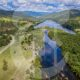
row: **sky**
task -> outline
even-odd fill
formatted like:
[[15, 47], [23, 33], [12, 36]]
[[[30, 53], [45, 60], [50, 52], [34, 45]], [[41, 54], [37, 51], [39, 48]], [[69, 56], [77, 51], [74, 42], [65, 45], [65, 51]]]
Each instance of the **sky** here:
[[9, 10], [22, 11], [28, 11], [41, 12], [49, 12], [47, 13], [62, 11], [68, 9], [74, 9], [72, 8], [80, 9], [80, 0], [0, 0], [0, 9]]

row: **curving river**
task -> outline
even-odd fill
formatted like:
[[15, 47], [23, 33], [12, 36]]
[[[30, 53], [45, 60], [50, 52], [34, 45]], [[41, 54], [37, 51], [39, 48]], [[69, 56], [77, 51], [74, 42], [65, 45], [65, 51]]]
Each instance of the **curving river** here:
[[43, 38], [44, 46], [41, 50], [40, 53], [41, 58], [42, 56], [41, 60], [42, 59], [41, 63], [44, 68], [52, 67], [53, 66], [60, 62], [63, 58], [61, 49], [58, 47], [56, 41], [51, 40], [48, 36], [48, 31], [46, 30], [44, 30], [44, 34]]
[[[44, 79], [47, 74], [47, 77], [51, 77], [56, 75], [62, 71], [64, 69], [65, 65], [66, 64], [62, 55], [62, 51], [60, 47], [58, 46], [57, 45], [56, 41], [51, 40], [48, 35], [48, 30], [44, 30], [43, 42], [44, 44], [43, 48], [40, 50], [39, 54], [41, 59], [42, 71], [42, 76]], [[51, 20], [47, 20], [42, 23], [34, 27], [37, 28], [41, 28], [47, 26], [50, 28], [54, 28], [62, 30], [70, 34], [76, 34], [74, 32], [65, 28], [64, 28], [59, 24]], [[69, 78], [69, 75], [68, 76]]]
[[50, 28], [53, 28], [65, 31], [66, 32], [71, 34], [75, 34], [76, 33], [70, 30], [65, 28], [58, 23], [54, 21], [50, 20], [47, 20], [34, 27], [35, 28], [42, 28], [46, 26]]

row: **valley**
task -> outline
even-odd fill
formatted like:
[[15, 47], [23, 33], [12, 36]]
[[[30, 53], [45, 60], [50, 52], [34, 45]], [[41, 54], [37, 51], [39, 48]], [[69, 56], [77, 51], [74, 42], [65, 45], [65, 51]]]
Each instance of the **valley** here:
[[[51, 40], [56, 41], [57, 46], [61, 48], [62, 52], [63, 53], [61, 53], [64, 58], [66, 64], [69, 68], [72, 73], [76, 78], [76, 80], [80, 80], [80, 18], [79, 11], [75, 10], [71, 10], [74, 14], [74, 12], [78, 13], [73, 15], [71, 13], [69, 19], [65, 16], [67, 13], [65, 11], [57, 14], [53, 14], [53, 16], [50, 15], [50, 13], [48, 17], [44, 16], [37, 18], [26, 15], [28, 16], [26, 18], [17, 16], [19, 18], [14, 18], [10, 16], [9, 15], [11, 14], [7, 14], [7, 17], [6, 17], [2, 15], [0, 21], [0, 53], [1, 51], [0, 58], [0, 80], [36, 80], [42, 80], [41, 71], [39, 74], [38, 70], [39, 70], [39, 72], [42, 67], [41, 63], [40, 62], [41, 60], [39, 56], [40, 52], [40, 51], [44, 46], [44, 41], [47, 40], [48, 40], [48, 38], [44, 38], [43, 40], [44, 32], [45, 30], [49, 30], [48, 35]], [[59, 78], [63, 78], [56, 75], [56, 76], [57, 77], [52, 79], [62, 80]], [[63, 19], [62, 17], [61, 19], [63, 13], [64, 15]], [[56, 15], [57, 18], [53, 17]], [[48, 51], [49, 50], [46, 50], [46, 54]], [[55, 45], [51, 45], [52, 47]], [[66, 20], [68, 21], [63, 21]], [[45, 41], [48, 42], [50, 41]], [[65, 80], [64, 78], [63, 80]], [[68, 80], [70, 80], [69, 78]], [[58, 15], [60, 16], [57, 16]], [[39, 28], [36, 28], [37, 27]], [[38, 79], [39, 78], [41, 79]]]

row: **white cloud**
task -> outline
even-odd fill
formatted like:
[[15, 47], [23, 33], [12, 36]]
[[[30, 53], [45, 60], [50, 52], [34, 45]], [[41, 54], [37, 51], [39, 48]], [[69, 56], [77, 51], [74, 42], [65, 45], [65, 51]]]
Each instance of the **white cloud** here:
[[36, 5], [31, 3], [27, 3], [29, 4], [23, 5], [21, 6], [16, 9], [17, 11], [22, 10], [22, 11], [26, 10], [29, 11], [42, 12], [52, 12], [53, 8], [52, 6], [48, 6], [41, 4]]
[[5, 5], [7, 5], [8, 0], [0, 0], [0, 4]]
[[[78, 5], [80, 5], [80, 0], [0, 0], [0, 5], [6, 6], [5, 7], [7, 8], [4, 9], [8, 8], [10, 11], [10, 9], [14, 9], [15, 6], [16, 8], [17, 6], [16, 10], [20, 10], [24, 11], [25, 10], [30, 11], [43, 12], [54, 12], [55, 10], [55, 12], [60, 10], [64, 10], [68, 8], [73, 8]], [[14, 7], [10, 6], [11, 5], [7, 5], [7, 3], [10, 1], [12, 1], [12, 3]], [[68, 7], [67, 5], [72, 5]], [[50, 5], [46, 5], [46, 3], [48, 4]], [[80, 8], [79, 6], [76, 8]], [[58, 6], [53, 6], [56, 5]], [[53, 5], [51, 4], [55, 4]], [[74, 3], [74, 7], [73, 5]], [[1, 7], [2, 7], [3, 6], [1, 6]]]
[[28, 1], [26, 0], [16, 0], [20, 3], [26, 3]]

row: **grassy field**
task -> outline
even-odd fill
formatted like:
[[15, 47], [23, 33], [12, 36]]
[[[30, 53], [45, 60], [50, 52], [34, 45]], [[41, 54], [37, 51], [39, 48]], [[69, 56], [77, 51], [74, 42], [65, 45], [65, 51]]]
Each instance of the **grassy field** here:
[[[10, 54], [10, 49], [7, 49], [4, 53], [0, 54], [0, 80], [11, 80], [11, 76], [12, 77], [14, 73], [16, 68], [15, 67]], [[4, 62], [3, 64], [4, 59], [7, 63], [7, 70], [5, 70], [7, 71], [3, 70]]]
[[23, 53], [23, 54], [25, 57], [27, 59], [32, 57], [32, 51], [28, 50]]

